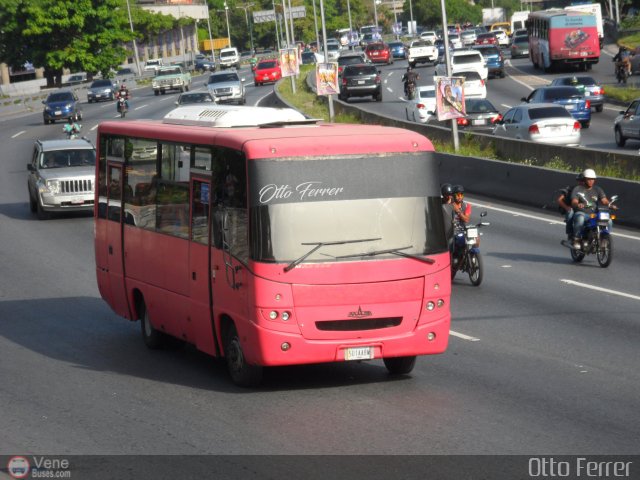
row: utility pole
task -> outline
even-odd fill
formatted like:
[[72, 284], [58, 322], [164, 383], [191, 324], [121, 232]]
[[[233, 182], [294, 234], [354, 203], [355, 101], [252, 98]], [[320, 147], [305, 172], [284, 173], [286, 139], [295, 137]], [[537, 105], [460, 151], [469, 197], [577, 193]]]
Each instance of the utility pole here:
[[[137, 44], [134, 36], [132, 40], [136, 65], [138, 76], [142, 76], [138, 54]], [[130, 26], [131, 32], [135, 35], [133, 26], [131, 13], [129, 0], [126, 0]]]
[[248, 13], [248, 9], [249, 9], [255, 5], [254, 3], [247, 3], [249, 4], [240, 5], [236, 6], [236, 8], [244, 10], [247, 27], [249, 29], [250, 37], [250, 45], [252, 54], [255, 53], [253, 39], [252, 26], [253, 25], [249, 23]]
[[[447, 21], [445, 5], [444, 0], [441, 0], [441, 4], [443, 27], [443, 31], [444, 51], [446, 62], [446, 69], [447, 77], [452, 77], [452, 72], [449, 48], [449, 41]], [[454, 146], [454, 151], [457, 152], [459, 151], [459, 141], [457, 125], [457, 119], [453, 118], [455, 119], [451, 119], [451, 124], [452, 134]]]

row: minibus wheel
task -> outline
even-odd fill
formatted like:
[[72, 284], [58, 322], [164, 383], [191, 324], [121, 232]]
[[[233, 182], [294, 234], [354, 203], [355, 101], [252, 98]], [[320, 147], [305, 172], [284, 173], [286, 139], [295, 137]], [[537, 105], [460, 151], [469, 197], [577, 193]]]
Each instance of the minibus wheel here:
[[262, 379], [263, 368], [261, 366], [251, 365], [247, 363], [243, 352], [238, 333], [234, 324], [230, 322], [224, 336], [223, 343], [225, 358], [229, 373], [234, 383], [243, 387], [253, 387], [258, 385]]
[[404, 357], [395, 357], [383, 358], [383, 361], [389, 373], [395, 375], [406, 374], [410, 373], [413, 369], [415, 365], [416, 361], [416, 356], [408, 356]]
[[167, 338], [165, 334], [155, 329], [151, 323], [149, 313], [143, 300], [142, 302], [141, 300], [140, 309], [141, 329], [143, 340], [146, 346], [151, 349], [159, 349], [163, 347]]

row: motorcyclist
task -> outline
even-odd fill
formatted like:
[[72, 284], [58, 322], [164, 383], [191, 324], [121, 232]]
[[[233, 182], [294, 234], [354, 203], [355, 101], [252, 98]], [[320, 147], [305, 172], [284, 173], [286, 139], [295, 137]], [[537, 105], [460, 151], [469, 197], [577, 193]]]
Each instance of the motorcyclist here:
[[[452, 206], [453, 210], [453, 229], [455, 238], [458, 238], [456, 234], [464, 232], [464, 228], [470, 220], [471, 212], [471, 204], [464, 201], [464, 187], [461, 185], [456, 185], [452, 186], [453, 198]], [[464, 243], [464, 238], [461, 239]]]
[[409, 97], [409, 85], [411, 84], [416, 85], [419, 78], [419, 75], [413, 70], [411, 66], [408, 66], [405, 74], [403, 75], [402, 80], [404, 83], [404, 90], [405, 96]]
[[446, 183], [441, 185], [442, 205], [451, 204], [453, 200], [453, 186], [449, 183]]
[[[580, 241], [580, 235], [586, 219], [595, 209], [598, 203], [604, 206], [608, 206], [610, 202], [602, 188], [594, 184], [597, 177], [594, 169], [586, 169], [582, 174], [585, 184], [574, 187], [571, 196], [571, 204], [574, 210], [573, 219], [573, 248], [577, 250], [581, 248]], [[610, 219], [608, 228], [611, 232], [612, 224]], [[589, 203], [585, 203], [584, 197]], [[613, 205], [611, 209], [617, 209]]]
[[[119, 98], [124, 98], [127, 110], [129, 109], [129, 105], [128, 100], [130, 96], [129, 90], [124, 82], [122, 82], [119, 90], [116, 94], [116, 100], [121, 99]], [[117, 109], [119, 112], [119, 105], [117, 105]]]
[[614, 74], [617, 74], [618, 67], [625, 67], [629, 76], [632, 74], [631, 56], [631, 52], [624, 46], [620, 46], [617, 54], [612, 58], [615, 63], [615, 69]]
[[67, 123], [63, 127], [63, 131], [69, 139], [74, 138], [80, 133], [81, 127], [74, 119], [73, 117], [69, 117]]
[[576, 185], [572, 187], [568, 186], [561, 189], [557, 198], [556, 198], [560, 211], [564, 215], [566, 226], [565, 231], [569, 240], [573, 239], [573, 221], [574, 211], [571, 205], [571, 194], [576, 187], [584, 185], [584, 179], [582, 171], [576, 177]]

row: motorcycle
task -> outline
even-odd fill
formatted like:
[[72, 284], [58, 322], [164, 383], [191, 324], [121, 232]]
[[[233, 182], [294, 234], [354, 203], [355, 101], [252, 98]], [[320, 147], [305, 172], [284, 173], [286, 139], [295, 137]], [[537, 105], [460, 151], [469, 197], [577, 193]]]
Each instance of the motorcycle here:
[[65, 124], [63, 127], [63, 131], [66, 135], [67, 139], [71, 140], [76, 139], [78, 138], [80, 134], [81, 126], [80, 124], [75, 123], [73, 124]]
[[128, 110], [126, 98], [121, 96], [122, 97], [118, 97], [117, 102], [117, 112], [120, 113], [121, 118], [124, 118]]
[[416, 92], [416, 84], [413, 82], [408, 82], [407, 85], [406, 89], [406, 93], [408, 100], [412, 100], [415, 98]]
[[[479, 286], [483, 279], [483, 264], [478, 245], [480, 235], [479, 230], [481, 227], [490, 225], [490, 222], [481, 222], [474, 225], [465, 225], [463, 231], [459, 231], [454, 234], [453, 248], [451, 262], [451, 278], [453, 279], [458, 271], [467, 272], [472, 285]], [[485, 217], [488, 212], [482, 212], [479, 217]]]
[[[571, 241], [564, 240], [560, 243], [570, 249], [572, 260], [577, 263], [581, 262], [587, 254], [596, 254], [599, 265], [604, 268], [609, 266], [613, 258], [613, 244], [609, 229], [609, 221], [615, 219], [615, 215], [611, 213], [610, 208], [619, 197], [615, 194], [611, 199], [608, 206], [598, 205], [595, 209], [586, 219], [583, 229], [579, 233], [578, 238], [580, 238], [580, 249], [575, 249]], [[579, 193], [578, 195], [587, 208], [592, 208], [593, 204], [587, 200], [583, 194]]]
[[622, 83], [626, 85], [629, 74], [626, 65], [625, 65], [620, 62], [616, 65], [615, 75], [618, 82], [618, 83]]

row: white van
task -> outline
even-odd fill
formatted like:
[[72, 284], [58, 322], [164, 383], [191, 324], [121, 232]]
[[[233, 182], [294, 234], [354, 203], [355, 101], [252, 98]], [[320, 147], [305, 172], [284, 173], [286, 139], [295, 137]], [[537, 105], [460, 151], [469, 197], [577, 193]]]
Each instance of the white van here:
[[144, 72], [153, 72], [154, 75], [164, 64], [162, 58], [158, 58], [156, 59], [150, 59], [146, 61], [144, 69]]
[[236, 47], [228, 47], [220, 50], [219, 57], [219, 64], [221, 69], [232, 68], [230, 67], [240, 68], [240, 56]]

